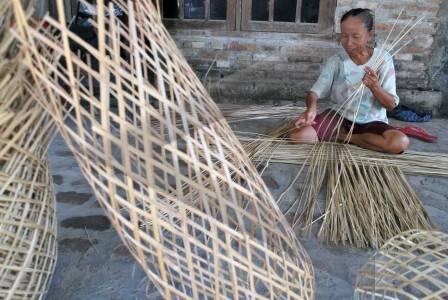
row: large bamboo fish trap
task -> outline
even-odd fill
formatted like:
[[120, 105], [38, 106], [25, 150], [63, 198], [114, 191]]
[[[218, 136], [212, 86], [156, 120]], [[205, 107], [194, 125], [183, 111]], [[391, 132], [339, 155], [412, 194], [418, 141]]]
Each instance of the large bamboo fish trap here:
[[[178, 50], [162, 24], [159, 15], [150, 1], [111, 1], [111, 6], [105, 8], [102, 1], [98, 1], [98, 18], [94, 23], [98, 31], [98, 49], [93, 48], [67, 29], [63, 13], [59, 14], [59, 21], [48, 17], [43, 20], [48, 24], [46, 32], [28, 26], [18, 1], [14, 2], [20, 25], [17, 33], [28, 48], [27, 62], [37, 86], [38, 100], [53, 117], [80, 166], [81, 170], [123, 241], [165, 298], [192, 298], [197, 299], [246, 298], [309, 299], [313, 297], [313, 271], [308, 256], [295, 237], [291, 228], [277, 207], [269, 192], [215, 104]], [[125, 23], [114, 17], [112, 4], [121, 6], [129, 21]], [[85, 48], [83, 59], [69, 49], [73, 41]], [[59, 12], [63, 11], [62, 1], [57, 1]]]
[[14, 22], [10, 3], [2, 2], [0, 6], [0, 14], [5, 18], [0, 30], [0, 299], [43, 299], [49, 287], [56, 262], [57, 250], [55, 208], [55, 200], [52, 179], [48, 171], [47, 149], [50, 138], [56, 130], [48, 115], [31, 97], [24, 87], [24, 77], [26, 73], [22, 65], [22, 55], [14, 45], [14, 39], [7, 27]]
[[371, 257], [366, 265], [362, 268], [357, 277], [355, 291], [355, 299], [448, 299], [448, 235], [441, 232], [412, 230], [401, 234], [391, 239], [375, 254]]

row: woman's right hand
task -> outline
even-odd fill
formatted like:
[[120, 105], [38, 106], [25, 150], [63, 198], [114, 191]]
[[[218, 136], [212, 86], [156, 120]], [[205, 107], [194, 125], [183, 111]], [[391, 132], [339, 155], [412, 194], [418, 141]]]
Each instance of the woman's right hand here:
[[315, 119], [317, 114], [315, 109], [307, 109], [304, 113], [303, 112], [295, 122], [295, 126], [296, 128], [300, 128], [304, 126], [310, 126], [315, 124]]

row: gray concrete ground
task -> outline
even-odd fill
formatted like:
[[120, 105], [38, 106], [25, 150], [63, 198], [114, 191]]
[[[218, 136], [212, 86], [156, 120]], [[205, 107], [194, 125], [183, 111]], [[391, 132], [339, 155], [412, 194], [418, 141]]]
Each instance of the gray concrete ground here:
[[[82, 176], [74, 159], [61, 137], [59, 135], [51, 145], [49, 154], [51, 169], [55, 182], [57, 197], [59, 256], [57, 266], [47, 299], [157, 299], [161, 298], [153, 285], [149, 282], [140, 266], [136, 264], [122, 243], [94, 198], [91, 190]], [[311, 256], [316, 274], [316, 299], [351, 299], [353, 295], [353, 286], [357, 272], [373, 253], [373, 249], [358, 249], [324, 244], [318, 241], [312, 233], [311, 236], [298, 238]], [[408, 176], [409, 181], [416, 191], [438, 229], [448, 233], [448, 178], [429, 176]], [[411, 150], [430, 152], [447, 152], [448, 141], [446, 130], [448, 119], [437, 119], [427, 123], [413, 123], [438, 136], [440, 141], [433, 143], [427, 143], [412, 139]], [[297, 166], [282, 164], [273, 164], [264, 172], [263, 177], [275, 198], [285, 189], [298, 170]], [[272, 122], [258, 121], [241, 124], [237, 129], [249, 131], [255, 129], [259, 130]], [[297, 185], [288, 195], [290, 202], [294, 200], [299, 187]]]

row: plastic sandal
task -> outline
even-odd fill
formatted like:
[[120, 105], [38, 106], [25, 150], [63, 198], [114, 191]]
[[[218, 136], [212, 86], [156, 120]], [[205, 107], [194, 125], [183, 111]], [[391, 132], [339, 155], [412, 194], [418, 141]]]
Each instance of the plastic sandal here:
[[423, 129], [415, 126], [405, 126], [403, 127], [397, 127], [397, 129], [409, 136], [412, 137], [420, 139], [427, 142], [433, 142], [437, 141], [438, 137], [430, 134]]

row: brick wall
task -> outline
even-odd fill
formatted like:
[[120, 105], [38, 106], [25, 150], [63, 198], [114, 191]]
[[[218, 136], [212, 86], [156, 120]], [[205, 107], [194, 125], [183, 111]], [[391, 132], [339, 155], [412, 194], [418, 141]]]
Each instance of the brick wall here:
[[[441, 0], [415, 1], [404, 0], [386, 1], [351, 1], [343, 0], [339, 2], [336, 11], [336, 24], [339, 24], [339, 19], [343, 12], [356, 5], [367, 7], [375, 11], [376, 34], [379, 44], [384, 41], [393, 25], [401, 10], [404, 10], [396, 27], [402, 29], [412, 17], [425, 17], [422, 23], [415, 28], [407, 37], [408, 39], [413, 38], [414, 40], [396, 56], [395, 61], [398, 79], [397, 84], [399, 88], [424, 89], [429, 89], [429, 75], [428, 70], [431, 51], [433, 45], [439, 19], [437, 15], [440, 8]], [[339, 30], [339, 25], [336, 29]]]
[[187, 59], [216, 99], [238, 102], [249, 102], [276, 99], [280, 100], [301, 98], [318, 75], [323, 61], [327, 57], [338, 51], [338, 46], [332, 41], [332, 36], [304, 35], [284, 33], [236, 32], [214, 32], [198, 30], [190, 31], [183, 30], [179, 31], [171, 31]]
[[401, 9], [405, 9], [397, 25], [400, 29], [414, 16], [425, 16], [424, 20], [407, 38], [415, 39], [394, 58], [397, 71], [397, 85], [403, 99], [411, 101], [419, 97], [418, 91], [424, 90], [431, 103], [422, 103], [425, 108], [436, 111], [440, 108], [441, 97], [438, 93], [432, 94], [427, 92], [432, 89], [434, 82], [430, 80], [431, 55], [440, 21], [439, 11], [443, 0], [387, 0], [365, 1], [337, 0], [334, 33], [327, 34], [269, 33], [265, 32], [223, 31], [174, 29], [169, 30], [186, 57], [217, 101], [228, 101], [241, 103], [288, 100], [301, 100], [317, 77], [323, 64], [328, 57], [341, 49], [336, 40], [336, 35], [339, 31], [339, 19], [344, 12], [353, 7], [366, 7], [375, 10], [376, 26], [376, 39], [381, 45], [395, 21]]

